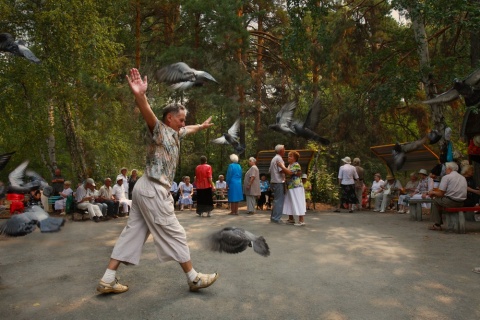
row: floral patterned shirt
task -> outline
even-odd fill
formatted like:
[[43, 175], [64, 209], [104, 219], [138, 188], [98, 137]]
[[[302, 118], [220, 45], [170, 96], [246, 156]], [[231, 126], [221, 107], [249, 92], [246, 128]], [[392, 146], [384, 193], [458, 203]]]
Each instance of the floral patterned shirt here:
[[288, 169], [292, 171], [293, 173], [289, 178], [287, 184], [288, 189], [298, 188], [299, 187], [303, 187], [303, 185], [302, 181], [300, 177], [295, 174], [300, 171], [301, 171], [301, 167], [299, 163], [297, 162], [293, 162], [295, 163], [289, 164]]
[[145, 172], [148, 177], [156, 180], [166, 188], [170, 190], [175, 174], [179, 156], [180, 142], [186, 135], [186, 128], [181, 128], [179, 132], [174, 130], [159, 120], [155, 126], [152, 133], [148, 132], [147, 140], [148, 140], [146, 160], [146, 168]]

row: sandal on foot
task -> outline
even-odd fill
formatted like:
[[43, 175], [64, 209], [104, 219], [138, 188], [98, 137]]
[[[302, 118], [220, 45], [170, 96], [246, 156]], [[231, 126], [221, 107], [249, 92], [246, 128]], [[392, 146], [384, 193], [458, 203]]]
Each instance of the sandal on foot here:
[[119, 283], [117, 278], [116, 277], [114, 281], [110, 283], [106, 283], [106, 282], [100, 280], [100, 281], [97, 287], [97, 291], [103, 293], [122, 293], [128, 290], [128, 286], [123, 285]]
[[441, 231], [442, 229], [442, 227], [440, 226], [435, 225], [437, 224], [433, 224], [433, 225], [428, 227], [429, 230], [437, 231]]
[[210, 274], [206, 274], [198, 273], [198, 274], [194, 281], [190, 282], [191, 281], [188, 282], [190, 290], [191, 291], [198, 291], [199, 289], [206, 288], [213, 284], [217, 279], [219, 275], [217, 274], [219, 273]]
[[291, 220], [289, 219], [284, 222], [287, 224], [295, 224], [295, 220]]

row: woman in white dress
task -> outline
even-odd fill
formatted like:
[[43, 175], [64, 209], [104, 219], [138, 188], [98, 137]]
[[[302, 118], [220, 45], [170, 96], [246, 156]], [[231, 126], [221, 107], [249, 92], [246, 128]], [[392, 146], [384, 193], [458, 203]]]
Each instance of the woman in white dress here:
[[370, 200], [374, 199], [375, 201], [375, 206], [374, 211], [376, 212], [380, 211], [381, 202], [383, 198], [383, 191], [382, 186], [383, 186], [385, 182], [381, 179], [381, 177], [380, 173], [376, 173], [375, 175], [374, 173], [374, 180], [372, 183], [370, 196]]
[[[287, 191], [284, 202], [283, 211], [283, 215], [289, 215], [289, 219], [285, 222], [288, 224], [292, 224], [296, 226], [305, 226], [304, 217], [306, 211], [305, 194], [303, 184], [301, 178], [302, 174], [301, 167], [298, 161], [300, 154], [296, 151], [290, 151], [288, 155], [288, 167], [278, 161], [278, 165], [286, 175], [288, 179], [287, 182]], [[298, 216], [298, 222], [295, 222], [294, 216]]]
[[73, 190], [69, 187], [71, 187], [71, 182], [69, 181], [65, 181], [64, 184], [64, 190], [59, 194], [62, 198], [56, 201], [54, 205], [55, 207], [56, 212], [58, 212], [62, 215], [66, 214], [65, 213], [66, 201], [67, 197], [73, 194]]

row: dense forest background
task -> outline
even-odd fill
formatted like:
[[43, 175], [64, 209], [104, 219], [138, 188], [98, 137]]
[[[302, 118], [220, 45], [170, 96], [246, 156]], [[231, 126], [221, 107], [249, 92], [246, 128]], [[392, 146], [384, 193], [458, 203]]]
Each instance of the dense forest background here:
[[[130, 67], [136, 67], [149, 78], [149, 100], [157, 115], [168, 101], [181, 99], [189, 110], [187, 124], [201, 123], [211, 114], [215, 126], [198, 134], [189, 136], [183, 143], [177, 176], [192, 175], [201, 155], [206, 155], [216, 174], [225, 173], [233, 149], [229, 146], [212, 145], [209, 141], [225, 132], [237, 118], [241, 118], [241, 139], [247, 148], [243, 159], [281, 143], [288, 149], [311, 149], [319, 152], [317, 171], [326, 202], [331, 198], [340, 161], [344, 156], [359, 157], [369, 177], [376, 171], [386, 173], [383, 165], [370, 151], [370, 146], [417, 140], [433, 128], [442, 129], [447, 125], [453, 129], [452, 141], [461, 153], [467, 148], [459, 135], [465, 105], [461, 99], [447, 106], [427, 106], [420, 101], [451, 88], [453, 78], [463, 78], [479, 66], [480, 44], [480, 0], [253, 0], [247, 1], [175, 0], [2, 0], [0, 4], [0, 32], [9, 32], [16, 38], [23, 38], [42, 63], [38, 65], [9, 54], [0, 54], [0, 153], [17, 151], [7, 167], [0, 174], [0, 180], [6, 181], [8, 172], [25, 159], [30, 160], [30, 167], [49, 180], [55, 167], [61, 168], [64, 176], [75, 183], [89, 176], [100, 182], [107, 176], [115, 176], [123, 166], [143, 171], [145, 126], [124, 78]], [[316, 131], [333, 142], [328, 146], [321, 146], [268, 130], [282, 104], [294, 100], [298, 102], [295, 118], [303, 119], [316, 96], [322, 99], [322, 117]], [[192, 89], [180, 94], [155, 81], [154, 74], [160, 67], [182, 60], [194, 68], [209, 71], [220, 83]]]

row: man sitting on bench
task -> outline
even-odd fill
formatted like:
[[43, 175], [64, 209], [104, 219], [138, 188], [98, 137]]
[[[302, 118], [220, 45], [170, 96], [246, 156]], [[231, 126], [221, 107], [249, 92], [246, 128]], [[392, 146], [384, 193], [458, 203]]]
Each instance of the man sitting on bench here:
[[438, 190], [432, 190], [428, 192], [428, 195], [433, 198], [432, 217], [433, 225], [429, 227], [429, 230], [433, 230], [437, 231], [442, 230], [442, 216], [443, 208], [454, 207], [462, 207], [464, 202], [467, 197], [467, 183], [465, 178], [457, 172], [458, 170], [458, 165], [454, 162], [447, 162], [445, 165], [446, 174], [442, 178]]

